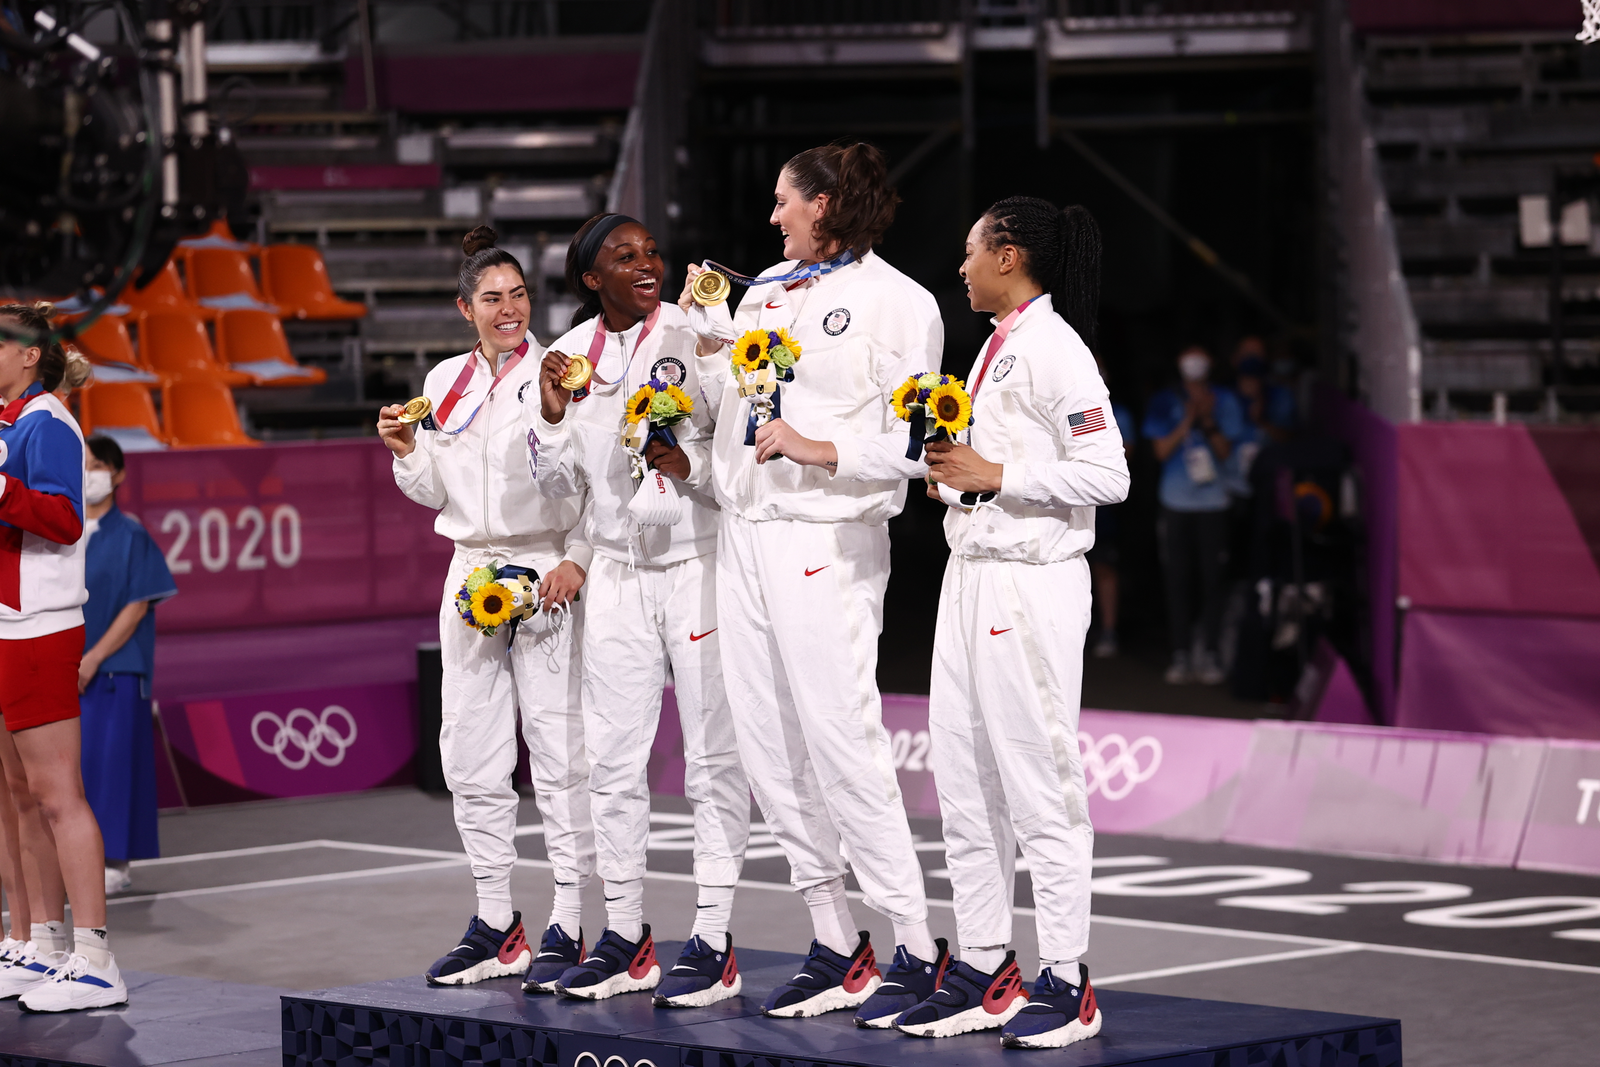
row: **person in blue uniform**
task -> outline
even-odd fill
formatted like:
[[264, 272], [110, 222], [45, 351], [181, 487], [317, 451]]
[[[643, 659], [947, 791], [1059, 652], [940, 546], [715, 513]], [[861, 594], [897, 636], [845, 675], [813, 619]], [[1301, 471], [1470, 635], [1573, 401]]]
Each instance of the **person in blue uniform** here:
[[156, 775], [151, 700], [155, 631], [154, 605], [178, 592], [160, 549], [140, 523], [117, 508], [115, 491], [127, 475], [122, 450], [112, 438], [95, 434], [87, 439], [85, 494], [86, 571], [85, 648], [79, 671], [82, 741], [82, 770], [86, 794], [101, 829], [105, 849], [107, 894], [130, 888], [129, 860], [158, 856]]

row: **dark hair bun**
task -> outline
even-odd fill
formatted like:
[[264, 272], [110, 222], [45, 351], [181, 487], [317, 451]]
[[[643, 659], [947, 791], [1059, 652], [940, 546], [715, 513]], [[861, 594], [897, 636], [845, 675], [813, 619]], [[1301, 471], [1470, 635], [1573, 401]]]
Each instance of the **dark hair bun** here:
[[480, 225], [467, 234], [463, 239], [462, 246], [465, 255], [470, 256], [496, 245], [498, 235], [494, 229], [487, 225]]

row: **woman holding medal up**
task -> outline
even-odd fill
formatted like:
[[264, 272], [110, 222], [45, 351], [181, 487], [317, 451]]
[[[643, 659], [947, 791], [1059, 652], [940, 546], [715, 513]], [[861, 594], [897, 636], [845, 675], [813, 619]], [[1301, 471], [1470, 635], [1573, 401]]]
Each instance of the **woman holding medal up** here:
[[[594, 999], [655, 988], [657, 1006], [696, 1008], [737, 995], [742, 986], [728, 929], [749, 831], [749, 794], [722, 679], [716, 601], [717, 507], [709, 494], [711, 414], [701, 401], [693, 354], [695, 338], [681, 309], [660, 299], [664, 267], [654, 239], [638, 220], [607, 213], [588, 220], [573, 239], [565, 265], [568, 285], [584, 302], [573, 316], [573, 328], [543, 357], [539, 408], [526, 411], [536, 441], [538, 491], [553, 500], [589, 493], [585, 533], [595, 552], [586, 590], [582, 699], [598, 862], [607, 900], [608, 926], [586, 957], [577, 944], [548, 934], [525, 990]], [[676, 966], [663, 978], [642, 909], [651, 799], [647, 770], [669, 664], [684, 738], [685, 794], [694, 809], [697, 906], [693, 929]], [[563, 385], [574, 356], [582, 356], [593, 376], [575, 392]], [[571, 959], [565, 973], [541, 980], [545, 960]]]
[[[1129, 471], [1109, 397], [1092, 355], [1099, 294], [1100, 234], [1092, 216], [1080, 206], [1062, 210], [1038, 198], [1016, 197], [997, 202], [970, 230], [962, 271], [973, 310], [993, 313], [996, 330], [978, 355], [968, 380], [973, 409], [969, 443], [928, 443], [929, 493], [951, 505], [944, 524], [951, 551], [940, 594], [930, 692], [931, 761], [940, 800], [960, 954], [933, 996], [895, 1020], [902, 1031], [927, 1038], [998, 1028], [1007, 1047], [1055, 1049], [1098, 1034], [1102, 1022], [1081, 956], [1088, 947], [1093, 834], [1077, 737], [1083, 651], [1091, 610], [1091, 576], [1085, 556], [1095, 541], [1095, 507], [1122, 502], [1129, 488]], [[1015, 859], [1019, 845], [1031, 872], [1040, 958], [1031, 1000], [1007, 941], [1011, 941]]]
[[[944, 331], [933, 296], [871, 251], [892, 221], [898, 198], [887, 184], [884, 158], [874, 146], [859, 144], [810, 149], [789, 160], [777, 178], [771, 223], [782, 231], [786, 261], [754, 280], [731, 321], [724, 306], [693, 303], [695, 266], [680, 301], [695, 324], [705, 396], [717, 408], [712, 477], [723, 515], [718, 552], [718, 608], [727, 685], [746, 773], [767, 823], [788, 857], [793, 880], [811, 911], [816, 937], [802, 971], [768, 997], [763, 1010], [773, 1017], [800, 1017], [853, 1007], [862, 1026], [887, 1027], [899, 1012], [930, 995], [947, 955], [929, 932], [923, 882], [899, 788], [874, 676], [890, 558], [887, 520], [902, 510], [907, 480], [923, 468], [905, 458], [905, 431], [894, 431], [889, 392], [908, 375], [940, 367]], [[846, 854], [870, 906], [893, 919], [897, 949], [887, 975], [881, 974], [866, 934], [858, 933], [845, 892]], [[793, 375], [771, 396], [743, 397], [727, 344], [736, 354], [786, 348]]]
[[[434, 530], [456, 542], [439, 613], [443, 669], [441, 751], [444, 774], [453, 795], [456, 823], [476, 882], [478, 909], [458, 945], [426, 971], [430, 984], [461, 985], [529, 971], [532, 954], [511, 897], [518, 798], [512, 785], [519, 711], [556, 888], [550, 927], [580, 929], [580, 892], [592, 874], [595, 861], [579, 691], [580, 610], [573, 602], [592, 555], [578, 528], [582, 498], [546, 499], [533, 486], [531, 449], [522, 407], [537, 405], [541, 350], [527, 328], [531, 310], [522, 269], [514, 257], [495, 246], [495, 231], [482, 225], [466, 236], [457, 307], [479, 334], [474, 350], [439, 363], [426, 378], [425, 401], [382, 408], [377, 430], [393, 454], [395, 481], [410, 499], [439, 511]], [[538, 579], [539, 610], [517, 625], [504, 598], [492, 606], [499, 624], [481, 628], [464, 622], [457, 596], [488, 566], [524, 568]]]

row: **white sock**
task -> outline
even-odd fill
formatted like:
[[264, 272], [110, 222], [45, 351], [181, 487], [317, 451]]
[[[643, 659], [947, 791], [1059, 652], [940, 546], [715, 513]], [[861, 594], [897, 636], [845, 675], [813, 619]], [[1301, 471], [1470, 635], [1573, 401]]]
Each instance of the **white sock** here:
[[839, 877], [802, 890], [801, 894], [810, 911], [816, 940], [841, 955], [849, 956], [859, 941], [859, 934], [850, 910], [845, 888], [845, 877]]
[[697, 909], [692, 934], [700, 937], [715, 949], [722, 949], [726, 943], [726, 936], [731, 923], [731, 915], [735, 886], [700, 885], [698, 889]]
[[79, 928], [75, 932], [75, 950], [97, 967], [104, 968], [111, 965], [112, 955], [109, 945], [109, 935], [106, 927]]
[[991, 975], [1000, 967], [1007, 953], [1004, 945], [998, 946], [974, 947], [961, 946], [959, 958], [971, 967], [984, 974]]
[[931, 963], [936, 961], [938, 951], [925, 920], [911, 924], [903, 924], [896, 921], [893, 925], [896, 946], [904, 945], [911, 954], [920, 960]]
[[478, 917], [496, 931], [508, 932], [513, 918], [513, 912], [510, 884], [510, 868], [488, 876], [476, 876], [476, 890], [478, 906]]
[[41, 953], [62, 953], [70, 950], [64, 921], [55, 920], [44, 923], [31, 923], [31, 938]]
[[582, 892], [582, 883], [565, 883], [557, 880], [554, 885], [554, 902], [547, 925], [559, 925], [569, 938], [576, 940], [581, 936]]
[[1079, 960], [1075, 958], [1068, 960], [1048, 960], [1041, 957], [1039, 965], [1041, 974], [1045, 969], [1049, 969], [1054, 976], [1072, 986], [1078, 986], [1080, 982]]
[[629, 942], [637, 943], [643, 935], [643, 923], [642, 919], [644, 888], [642, 878], [620, 882], [605, 881], [605, 897], [607, 909], [607, 927]]

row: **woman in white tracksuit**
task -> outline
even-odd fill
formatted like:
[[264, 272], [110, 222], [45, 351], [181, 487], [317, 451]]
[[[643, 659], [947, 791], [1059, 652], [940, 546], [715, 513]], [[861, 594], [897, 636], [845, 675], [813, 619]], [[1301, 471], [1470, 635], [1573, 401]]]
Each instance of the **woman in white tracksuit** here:
[[[961, 957], [949, 970], [939, 991], [895, 1022], [905, 1032], [934, 1038], [980, 1029], [1002, 1029], [1004, 1045], [1027, 1048], [1058, 1047], [1098, 1034], [1101, 1020], [1081, 957], [1088, 945], [1093, 834], [1077, 738], [1083, 650], [1091, 609], [1091, 580], [1085, 554], [1094, 542], [1095, 506], [1121, 502], [1130, 481], [1120, 433], [1091, 351], [1098, 299], [1100, 238], [1093, 217], [1079, 206], [1060, 211], [1046, 201], [1020, 196], [996, 203], [972, 228], [962, 269], [973, 309], [994, 313], [996, 329], [966, 377], [973, 404], [969, 443], [928, 445], [930, 494], [953, 504], [944, 524], [951, 551], [941, 590], [930, 691], [931, 760], [939, 795]], [[1029, 997], [1007, 942], [1011, 939], [1014, 861], [1019, 844], [1031, 872], [1040, 955], [1039, 976]]]
[[[792, 879], [810, 908], [817, 937], [802, 972], [776, 990], [763, 1006], [768, 1015], [794, 1017], [851, 1007], [866, 1024], [885, 1025], [936, 975], [945, 953], [929, 934], [923, 882], [895, 773], [874, 675], [890, 557], [887, 521], [903, 508], [907, 479], [922, 468], [904, 459], [905, 432], [895, 430], [888, 393], [910, 374], [939, 366], [944, 331], [933, 296], [870, 250], [891, 222], [897, 198], [887, 186], [883, 157], [869, 144], [812, 149], [789, 160], [777, 179], [772, 224], [782, 228], [786, 260], [749, 288], [730, 322], [722, 305], [702, 310], [691, 303], [689, 285], [680, 299], [700, 334], [701, 381], [716, 413], [712, 479], [723, 516], [718, 554], [718, 608], [727, 685], [744, 765], [765, 820], [789, 859]], [[783, 329], [802, 350], [791, 381], [779, 386], [777, 417], [756, 428], [731, 373], [727, 342], [746, 331]], [[870, 906], [893, 919], [898, 949], [887, 977], [877, 967], [866, 933], [858, 933], [845, 896], [846, 855]], [[863, 471], [861, 455], [887, 437], [902, 460]]]
[[[658, 1007], [703, 1006], [738, 994], [742, 986], [729, 932], [733, 897], [749, 833], [749, 793], [723, 683], [716, 606], [715, 564], [718, 512], [709, 487], [711, 414], [701, 398], [693, 351], [696, 340], [681, 309], [660, 299], [663, 265], [655, 242], [643, 225], [627, 216], [606, 213], [589, 220], [574, 237], [566, 261], [569, 287], [584, 300], [569, 331], [544, 356], [540, 409], [527, 411], [537, 444], [537, 486], [550, 500], [589, 494], [585, 533], [596, 552], [585, 589], [583, 706], [599, 872], [604, 882], [609, 922], [593, 949], [548, 986], [570, 996], [599, 1000], [623, 992], [655, 988]], [[698, 903], [691, 936], [673, 970], [663, 979], [642, 909], [651, 798], [647, 770], [669, 666], [684, 740], [685, 794], [693, 806]], [[649, 468], [638, 470], [622, 442], [627, 406], [642, 385], [677, 386], [694, 404], [692, 418], [671, 428], [674, 444], [653, 435], [640, 451]], [[577, 395], [559, 385], [573, 355], [588, 355], [594, 376]]]
[[[592, 554], [578, 529], [582, 498], [545, 499], [535, 490], [524, 406], [537, 405], [541, 350], [527, 329], [531, 310], [521, 267], [509, 253], [494, 247], [494, 230], [480, 226], [465, 238], [457, 305], [481, 339], [471, 352], [445, 360], [427, 375], [425, 391], [433, 412], [414, 427], [398, 421], [405, 408], [393, 404], [380, 411], [379, 433], [392, 452], [395, 481], [409, 498], [439, 511], [434, 530], [456, 542], [439, 612], [443, 667], [441, 753], [445, 777], [453, 795], [456, 823], [476, 881], [478, 908], [459, 944], [426, 972], [429, 983], [457, 985], [528, 971], [532, 955], [510, 894], [518, 800], [512, 781], [517, 755], [518, 712], [530, 755], [530, 771], [556, 887], [550, 926], [578, 931], [580, 893], [595, 865], [579, 690], [580, 611], [574, 601]], [[493, 563], [526, 567], [540, 575], [541, 613], [491, 638], [468, 626], [456, 611], [455, 596], [472, 569]]]

